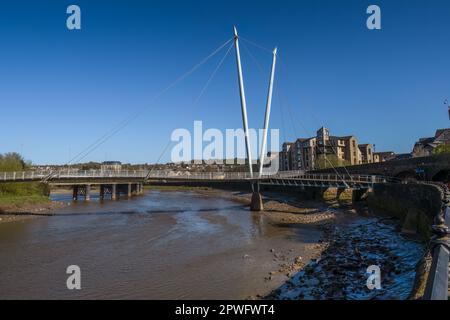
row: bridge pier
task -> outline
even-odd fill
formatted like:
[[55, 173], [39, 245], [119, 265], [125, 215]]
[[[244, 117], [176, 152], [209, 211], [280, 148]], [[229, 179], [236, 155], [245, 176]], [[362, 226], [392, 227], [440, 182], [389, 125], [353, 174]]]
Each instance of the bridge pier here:
[[85, 201], [90, 201], [90, 193], [91, 187], [90, 185], [86, 185], [85, 188]]
[[99, 196], [100, 200], [104, 200], [105, 194], [105, 187], [104, 185], [100, 185], [100, 187]]
[[366, 198], [367, 197], [367, 193], [372, 189], [352, 189], [352, 201], [354, 202], [358, 202]]
[[78, 186], [73, 186], [73, 200], [76, 201], [78, 200]]
[[132, 184], [130, 183], [128, 183], [127, 187], [126, 185], [127, 189], [127, 196], [130, 197], [132, 196]]
[[260, 192], [253, 192], [252, 195], [250, 207], [251, 212], [252, 211], [262, 211], [264, 210], [263, 205], [262, 197]]
[[260, 192], [260, 188], [259, 183], [256, 183], [252, 184], [252, 190], [253, 190], [251, 199], [250, 208], [251, 211], [263, 211], [264, 209], [263, 205], [262, 196]]
[[117, 184], [112, 184], [111, 189], [111, 198], [112, 200], [116, 200], [117, 198]]
[[91, 185], [77, 185], [73, 186], [73, 197], [72, 197], [74, 201], [77, 201], [79, 197], [79, 195], [84, 195], [84, 200], [86, 201], [90, 201], [90, 195]]

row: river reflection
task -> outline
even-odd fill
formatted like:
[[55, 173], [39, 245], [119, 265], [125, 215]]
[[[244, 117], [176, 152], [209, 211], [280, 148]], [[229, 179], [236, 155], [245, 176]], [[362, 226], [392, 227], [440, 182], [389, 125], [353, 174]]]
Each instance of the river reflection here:
[[[245, 206], [228, 200], [206, 197], [194, 192], [172, 192], [150, 191], [141, 196], [117, 201], [99, 201], [95, 198], [89, 203], [80, 201], [66, 208], [55, 211], [53, 216], [0, 224], [0, 298], [52, 298], [86, 298], [189, 299], [241, 299], [257, 293], [263, 294], [278, 286], [276, 282], [267, 282], [262, 279], [277, 266], [272, 257], [271, 249], [280, 250], [292, 249], [295, 254], [302, 255], [306, 244], [317, 243], [321, 233], [314, 227], [280, 228], [268, 222], [263, 215], [250, 212]], [[78, 265], [81, 269], [82, 290], [67, 290], [65, 269], [70, 265]], [[55, 199], [68, 202], [72, 199], [70, 195], [54, 195]]]

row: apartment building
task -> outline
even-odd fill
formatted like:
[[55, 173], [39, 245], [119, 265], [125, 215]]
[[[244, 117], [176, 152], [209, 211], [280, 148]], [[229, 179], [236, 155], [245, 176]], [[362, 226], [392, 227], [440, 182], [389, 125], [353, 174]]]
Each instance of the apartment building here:
[[362, 144], [358, 145], [358, 146], [360, 158], [359, 156], [359, 164], [373, 163], [374, 162], [373, 151], [373, 146], [370, 144]]
[[354, 135], [338, 137], [330, 135], [329, 129], [322, 127], [316, 132], [316, 136], [308, 138], [299, 138], [293, 143], [284, 143], [280, 159], [281, 159], [280, 170], [313, 170], [318, 168], [319, 164], [318, 159], [323, 165], [325, 157], [328, 160], [326, 164], [334, 162], [336, 166], [349, 165], [354, 165], [381, 161], [382, 152], [374, 156], [373, 148], [373, 144], [359, 144], [357, 139]]
[[292, 170], [292, 154], [291, 150], [294, 143], [286, 142], [284, 143], [283, 143], [281, 152], [279, 154], [279, 158], [280, 160], [279, 165], [280, 167], [280, 171], [287, 171]]

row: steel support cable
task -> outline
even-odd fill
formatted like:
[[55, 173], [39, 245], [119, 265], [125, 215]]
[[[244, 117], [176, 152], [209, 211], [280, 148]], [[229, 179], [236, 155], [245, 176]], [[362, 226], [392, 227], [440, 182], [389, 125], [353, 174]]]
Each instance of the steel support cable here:
[[[325, 159], [331, 166], [333, 170], [334, 172], [335, 170], [336, 175], [340, 178], [345, 185], [346, 185], [346, 183], [344, 179], [339, 173], [337, 170], [325, 155]], [[289, 104], [288, 107], [292, 118], [292, 113], [289, 107]], [[295, 128], [293, 128], [294, 130], [295, 131]], [[293, 133], [295, 134], [295, 132]], [[295, 141], [294, 142], [295, 144]]]
[[248, 39], [244, 38], [240, 36], [239, 39], [241, 39], [250, 44], [272, 55], [273, 52], [274, 51], [261, 45], [255, 42]]
[[[325, 151], [324, 156], [324, 158], [331, 166], [333, 170], [339, 177], [343, 182], [346, 186], [347, 185], [343, 178], [338, 172], [336, 168], [327, 157]], [[288, 100], [288, 108], [290, 112], [291, 118], [292, 119], [293, 119], [295, 114], [292, 111], [291, 105], [290, 104]], [[287, 70], [287, 67], [285, 68], [284, 60], [282, 59], [280, 59], [281, 63], [281, 69], [285, 69]], [[347, 173], [351, 180], [352, 180], [352, 178], [348, 170], [344, 164], [344, 169]], [[337, 151], [331, 143], [331, 147], [333, 151], [333, 152], [337, 154]], [[318, 123], [316, 117], [313, 116], [314, 120], [315, 120], [317, 125], [318, 125]], [[305, 131], [307, 131], [300, 122], [299, 122], [302, 127], [303, 127]], [[282, 94], [282, 90], [280, 88], [279, 90]]]
[[120, 122], [114, 127], [108, 131], [102, 136], [70, 160], [67, 164], [70, 164], [76, 161], [80, 161], [96, 149], [114, 135], [125, 127], [132, 121], [135, 119], [152, 104], [158, 100], [159, 98], [176, 85], [190, 75], [227, 45], [229, 43], [234, 39], [231, 38], [217, 48], [211, 53], [183, 74], [157, 94], [152, 100], [150, 104], [140, 109], [128, 118]]
[[[252, 45], [262, 50], [267, 52], [271, 52], [269, 49], [253, 41], [243, 38], [243, 40]], [[325, 160], [329, 163], [336, 174], [342, 180], [345, 185], [347, 185], [345, 181], [342, 177], [338, 172], [334, 166], [329, 160], [326, 156], [326, 154], [324, 154], [324, 156]], [[291, 121], [293, 121], [293, 114], [291, 109], [290, 104], [288, 104], [288, 108], [291, 115]], [[344, 169], [348, 172], [346, 173], [351, 177], [346, 167], [344, 165]], [[282, 67], [284, 64], [283, 59], [280, 59]], [[278, 92], [282, 92], [279, 86], [278, 87]], [[336, 152], [336, 151], [332, 145], [332, 147], [334, 152]], [[316, 121], [317, 122], [316, 118], [313, 115], [313, 117]], [[293, 127], [294, 131], [295, 131], [294, 125]], [[255, 58], [254, 58], [251, 54], [252, 58], [257, 59]]]
[[193, 104], [195, 107], [203, 95], [206, 90], [209, 86], [216, 74], [224, 62], [226, 58], [233, 47], [235, 45], [232, 43], [222, 58], [219, 63], [211, 74], [206, 83], [202, 89], [200, 93], [195, 100]]
[[[263, 78], [265, 75], [262, 65], [258, 60], [251, 52], [249, 48], [245, 45], [245, 41], [250, 42], [248, 40], [244, 40], [241, 44], [247, 54], [255, 64], [257, 66], [258, 70]], [[282, 131], [283, 137], [286, 142], [284, 119], [284, 117], [281, 103], [279, 100], [280, 110]], [[277, 82], [274, 87], [278, 88]], [[271, 52], [271, 55], [273, 55], [273, 52]]]
[[283, 139], [286, 143], [287, 142], [286, 135], [286, 129], [284, 121], [284, 114], [282, 108], [282, 104], [280, 98], [281, 97], [277, 94], [278, 101], [280, 108], [279, 107], [280, 114], [281, 124], [283, 132]]
[[[281, 69], [288, 69], [284, 62], [284, 59], [280, 58], [281, 64]], [[347, 174], [350, 178], [352, 181], [352, 178], [346, 166], [344, 165], [343, 167]], [[319, 125], [319, 123], [317, 119], [312, 112], [311, 114], [313, 119], [316, 123], [316, 125]], [[337, 154], [337, 150], [335, 149], [333, 145], [331, 145], [331, 147], [334, 153]], [[326, 155], [325, 153], [325, 157], [326, 159]], [[294, 115], [295, 114], [291, 115], [294, 116]], [[332, 165], [331, 162], [330, 164]]]
[[[224, 62], [226, 58], [231, 50], [234, 44], [231, 44], [225, 54], [219, 62], [219, 63], [213, 71], [205, 84], [202, 89], [200, 93], [195, 100], [193, 104], [194, 108], [195, 107], [200, 99], [203, 95], [209, 85]], [[158, 158], [155, 164], [155, 165], [158, 164], [167, 150], [169, 146], [172, 142], [170, 139], [169, 141], [164, 148], [162, 152]], [[148, 179], [153, 169], [151, 169], [147, 175], [145, 179]]]
[[[155, 164], [154, 163], [154, 167], [159, 164], [160, 161], [165, 153], [172, 142], [170, 139], [159, 156]], [[152, 168], [148, 173], [144, 179], [144, 181], [148, 179], [150, 175], [153, 171], [154, 168]]]
[[[143, 112], [148, 108], [148, 105], [139, 110], [128, 118], [121, 122], [114, 128], [108, 132], [95, 142], [83, 152], [83, 151], [79, 153], [78, 157], [76, 157], [71, 161], [80, 161], [95, 150], [118, 132], [127, 126], [131, 122], [135, 119]], [[163, 95], [177, 84], [183, 80], [190, 75], [211, 58], [216, 54], [230, 42], [234, 39], [229, 39], [224, 43], [217, 48], [211, 53], [190, 69], [185, 73], [180, 76], [155, 96], [152, 100], [149, 105], [154, 103]]]

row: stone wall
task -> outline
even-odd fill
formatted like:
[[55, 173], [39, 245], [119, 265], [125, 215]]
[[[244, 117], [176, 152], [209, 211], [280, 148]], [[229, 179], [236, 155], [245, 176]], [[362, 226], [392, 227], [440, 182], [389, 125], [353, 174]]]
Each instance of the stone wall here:
[[368, 195], [367, 202], [370, 208], [377, 212], [397, 217], [402, 220], [402, 232], [417, 233], [426, 239], [430, 238], [430, 228], [432, 224], [434, 216], [438, 214], [441, 209], [441, 197], [440, 190], [436, 187], [432, 185], [418, 184], [410, 183], [412, 184], [392, 184], [376, 185]]

